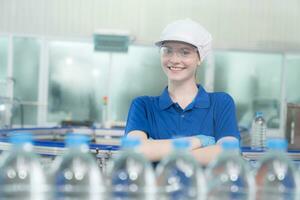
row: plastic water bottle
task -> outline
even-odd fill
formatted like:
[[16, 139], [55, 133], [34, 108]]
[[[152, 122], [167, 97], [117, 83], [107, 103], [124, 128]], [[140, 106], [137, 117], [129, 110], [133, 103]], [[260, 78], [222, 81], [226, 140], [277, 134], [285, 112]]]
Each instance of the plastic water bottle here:
[[299, 178], [296, 171], [295, 167], [292, 162], [287, 156], [285, 152], [287, 148], [287, 142], [283, 139], [271, 139], [267, 141], [268, 151], [262, 159], [256, 171], [256, 175], [255, 175], [257, 190], [256, 195], [256, 199], [284, 200], [291, 200], [296, 199], [296, 191], [299, 186]]
[[167, 157], [160, 162], [156, 169], [157, 182], [158, 188], [158, 193], [159, 199], [165, 200], [168, 199], [172, 200], [195, 199], [204, 199], [206, 191], [206, 186], [204, 174], [200, 165], [188, 152], [189, 145], [189, 141], [184, 139], [173, 139], [173, 145], [174, 151]]
[[13, 133], [10, 138], [12, 145], [9, 152], [5, 152], [1, 155], [0, 178], [0, 199], [29, 200], [40, 200], [51, 199], [51, 194], [49, 185], [47, 182], [47, 178], [39, 161], [38, 156], [33, 153], [32, 134], [28, 133]]
[[222, 147], [223, 151], [219, 156], [216, 161], [212, 162], [208, 167], [206, 171], [206, 175], [208, 186], [208, 193], [207, 195], [208, 199], [241, 200], [253, 199], [255, 187], [254, 177], [250, 170], [250, 168], [244, 159], [241, 157], [240, 152], [239, 144], [238, 140], [227, 140], [222, 143]]
[[66, 140], [66, 145], [68, 149], [66, 153], [62, 156], [57, 158], [53, 164], [52, 174], [55, 193], [55, 199], [68, 199], [73, 200], [77, 199], [92, 200], [100, 200], [105, 198], [105, 182], [102, 175], [100, 170], [96, 162], [94, 157], [89, 153], [89, 145], [88, 147], [89, 138], [88, 136], [79, 134], [68, 134]]
[[263, 113], [261, 112], [256, 112], [255, 116], [252, 122], [251, 131], [251, 148], [254, 150], [261, 150], [265, 149], [266, 145], [266, 130], [267, 128], [265, 119], [263, 117]]
[[155, 181], [155, 175], [153, 169], [151, 165], [145, 158], [142, 154], [138, 153], [137, 149], [140, 144], [140, 139], [133, 137], [124, 137], [121, 141], [122, 150], [113, 160], [108, 167], [108, 174], [110, 195], [110, 199], [120, 199], [141, 200], [139, 199], [147, 200], [151, 200], [155, 199], [156, 186]]

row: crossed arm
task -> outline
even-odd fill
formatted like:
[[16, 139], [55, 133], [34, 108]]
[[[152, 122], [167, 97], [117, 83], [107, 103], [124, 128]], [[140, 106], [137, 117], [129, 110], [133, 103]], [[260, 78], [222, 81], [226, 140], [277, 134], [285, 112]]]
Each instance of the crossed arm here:
[[[146, 157], [147, 158], [152, 161], [158, 161], [160, 160], [169, 154], [172, 150], [172, 139], [152, 140], [147, 138], [147, 134], [145, 132], [136, 130], [128, 133], [128, 137], [134, 136], [140, 138], [142, 143], [140, 150]], [[236, 138], [229, 136], [221, 139], [214, 145], [209, 146], [205, 147], [202, 147], [200, 139], [194, 136], [190, 136], [192, 137], [184, 137], [190, 141], [190, 151], [191, 153], [201, 164], [206, 165], [216, 158], [221, 152], [221, 147], [220, 142], [221, 140], [230, 139], [236, 139]]]

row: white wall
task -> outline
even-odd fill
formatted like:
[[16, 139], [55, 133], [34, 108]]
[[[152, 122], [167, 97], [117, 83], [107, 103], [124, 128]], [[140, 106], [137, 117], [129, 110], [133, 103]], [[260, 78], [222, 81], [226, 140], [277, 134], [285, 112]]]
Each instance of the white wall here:
[[90, 37], [95, 29], [102, 28], [113, 28], [129, 30], [136, 36], [136, 43], [141, 44], [151, 44], [158, 37], [161, 30], [167, 23], [175, 19], [188, 17], [197, 20], [205, 26], [213, 35], [215, 48], [270, 50], [300, 50], [300, 0], [0, 0], [0, 33], [2, 32], [41, 35], [70, 38], [79, 37]]

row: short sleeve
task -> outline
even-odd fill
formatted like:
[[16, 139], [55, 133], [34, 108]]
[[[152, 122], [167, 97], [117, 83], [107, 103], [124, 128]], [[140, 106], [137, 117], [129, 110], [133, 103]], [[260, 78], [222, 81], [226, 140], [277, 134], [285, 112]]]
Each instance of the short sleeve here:
[[147, 105], [145, 99], [147, 97], [137, 97], [137, 98], [133, 100], [128, 113], [127, 121], [125, 131], [125, 135], [126, 135], [130, 132], [136, 130], [144, 131], [147, 135], [149, 138], [149, 123], [147, 119]]
[[217, 141], [223, 137], [230, 136], [234, 137], [240, 140], [240, 134], [238, 129], [238, 125], [236, 115], [236, 111], [234, 101], [231, 96], [225, 93], [219, 93], [218, 96], [216, 104], [214, 120], [215, 124], [215, 135], [216, 141]]

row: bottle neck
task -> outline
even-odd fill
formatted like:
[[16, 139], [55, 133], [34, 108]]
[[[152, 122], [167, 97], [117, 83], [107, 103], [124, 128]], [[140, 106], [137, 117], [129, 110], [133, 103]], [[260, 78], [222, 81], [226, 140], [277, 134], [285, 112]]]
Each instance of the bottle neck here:
[[240, 156], [241, 154], [240, 150], [238, 149], [225, 149], [227, 150], [223, 150], [223, 154], [230, 155]]
[[69, 152], [75, 152], [88, 153], [89, 151], [89, 146], [87, 144], [83, 143], [84, 144], [72, 145], [65, 147], [67, 148]]
[[122, 150], [128, 152], [137, 152], [138, 151], [138, 147], [123, 147]]
[[173, 152], [176, 153], [187, 153], [188, 151], [188, 149], [184, 148], [175, 148]]
[[13, 144], [11, 148], [12, 148], [12, 151], [21, 152], [31, 152], [33, 151], [33, 147], [32, 143], [28, 142], [29, 143], [23, 143]]
[[268, 153], [277, 154], [285, 154], [286, 152], [286, 150], [278, 149], [270, 149], [269, 148]]

